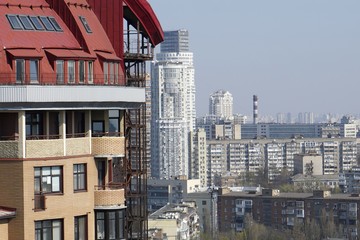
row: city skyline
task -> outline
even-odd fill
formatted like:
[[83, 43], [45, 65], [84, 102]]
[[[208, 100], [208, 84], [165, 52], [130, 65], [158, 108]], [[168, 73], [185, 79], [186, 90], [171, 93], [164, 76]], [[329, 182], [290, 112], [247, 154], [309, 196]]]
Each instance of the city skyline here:
[[247, 2], [243, 1], [217, 3], [213, 1], [208, 2], [200, 1], [161, 1], [149, 0], [164, 30], [188, 29], [191, 40], [190, 51], [195, 52], [194, 64], [196, 71], [196, 105], [198, 116], [205, 115], [207, 111], [208, 97], [211, 93], [219, 89], [229, 90], [234, 96], [234, 113], [252, 115], [252, 95], [259, 95], [259, 115], [275, 114], [279, 112], [291, 112], [295, 114], [299, 112], [357, 114], [354, 104], [358, 99], [356, 91], [360, 74], [358, 66], [360, 53], [358, 45], [360, 38], [360, 32], [357, 28], [360, 18], [356, 11], [360, 6], [360, 2], [354, 1], [341, 2], [332, 0], [289, 2], [284, 0]]

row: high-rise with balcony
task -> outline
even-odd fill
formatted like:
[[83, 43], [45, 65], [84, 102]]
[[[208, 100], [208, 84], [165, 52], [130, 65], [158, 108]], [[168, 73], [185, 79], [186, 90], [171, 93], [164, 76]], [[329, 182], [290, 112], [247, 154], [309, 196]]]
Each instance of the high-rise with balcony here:
[[189, 51], [189, 35], [187, 30], [182, 29], [175, 31], [164, 31], [164, 42], [160, 45], [161, 49], [152, 65], [151, 78], [151, 89], [152, 99], [151, 104], [152, 108], [151, 115], [152, 128], [151, 135], [151, 163], [152, 177], [159, 178], [169, 179], [173, 177], [182, 175], [189, 176], [189, 163], [190, 155], [192, 151], [189, 149], [191, 138], [189, 133], [194, 130], [195, 124], [195, 85], [193, 59], [193, 53]]
[[219, 90], [210, 95], [209, 102], [209, 114], [212, 115], [226, 119], [232, 118], [233, 116], [233, 98], [231, 93], [227, 91], [223, 90]]
[[[153, 48], [163, 40], [163, 31], [148, 1], [112, 0], [4, 0], [0, 5], [1, 30], [0, 35], [0, 214], [0, 240], [15, 239], [27, 240], [40, 239], [147, 239], [147, 208], [145, 144], [145, 88], [145, 62], [153, 59]], [[4, 213], [7, 221], [4, 225]]]

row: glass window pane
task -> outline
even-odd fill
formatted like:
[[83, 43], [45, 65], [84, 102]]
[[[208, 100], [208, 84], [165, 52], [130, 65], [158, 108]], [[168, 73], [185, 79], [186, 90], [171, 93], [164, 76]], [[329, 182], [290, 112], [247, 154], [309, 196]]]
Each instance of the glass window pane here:
[[94, 62], [90, 61], [88, 63], [88, 82], [91, 83], [93, 82], [93, 63]]
[[53, 26], [50, 22], [48, 18], [44, 16], [41, 16], [40, 19], [45, 27], [46, 29], [46, 30], [50, 31], [54, 31], [55, 30]]
[[77, 175], [74, 175], [73, 180], [73, 184], [74, 190], [78, 190], [78, 179]]
[[22, 27], [17, 17], [18, 16], [12, 15], [7, 15], [8, 21], [9, 21], [12, 28], [14, 29], [21, 30], [22, 28]]
[[61, 173], [61, 167], [59, 166], [56, 166], [52, 167], [52, 174], [55, 175], [60, 175]]
[[25, 63], [24, 59], [17, 59], [15, 60], [16, 70], [16, 81], [20, 83], [23, 83], [24, 82], [25, 72]]
[[52, 169], [49, 167], [43, 167], [42, 170], [42, 174], [43, 176], [47, 176], [51, 174], [50, 170]]
[[34, 16], [30, 16], [30, 19], [34, 26], [35, 26], [36, 30], [44, 30], [44, 26], [43, 26], [38, 18], [39, 17]]
[[109, 131], [112, 133], [119, 132], [119, 119], [116, 119], [112, 118], [114, 119], [109, 119]]
[[52, 227], [52, 231], [53, 239], [51, 240], [61, 240], [62, 238], [62, 222], [59, 220], [54, 220], [53, 223]]
[[30, 60], [30, 81], [33, 82], [38, 82], [38, 72], [39, 68], [38, 67], [38, 62], [39, 64], [38, 60]]
[[117, 110], [109, 110], [109, 117], [119, 117], [119, 111]]
[[19, 16], [19, 18], [24, 28], [24, 29], [29, 30], [33, 30], [34, 28], [29, 19], [28, 16]]
[[56, 71], [57, 83], [63, 84], [64, 82], [64, 64], [63, 60], [57, 60], [56, 63]]
[[73, 61], [69, 61], [67, 62], [68, 66], [68, 82], [70, 83], [74, 83], [75, 81], [75, 62]]
[[85, 66], [84, 61], [80, 60], [79, 63], [79, 82], [84, 83], [85, 77]]
[[54, 17], [50, 17], [48, 18], [51, 23], [54, 27], [56, 31], [64, 31], [62, 29]]
[[103, 64], [104, 80], [104, 83], [107, 84], [108, 84], [108, 64], [109, 63], [105, 62]]
[[54, 177], [52, 177], [52, 192], [59, 192], [60, 190], [60, 177], [58, 176]]

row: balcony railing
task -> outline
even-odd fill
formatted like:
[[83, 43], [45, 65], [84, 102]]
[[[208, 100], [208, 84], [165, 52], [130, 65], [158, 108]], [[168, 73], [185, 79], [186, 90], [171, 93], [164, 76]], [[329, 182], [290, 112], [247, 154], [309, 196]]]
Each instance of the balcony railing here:
[[125, 76], [122, 74], [94, 74], [90, 77], [87, 75], [85, 75], [83, 81], [79, 81], [79, 76], [75, 76], [75, 79], [71, 78], [66, 74], [58, 73], [41, 73], [37, 75], [31, 74], [26, 74], [18, 75], [15, 73], [0, 73], [0, 85], [114, 85], [125, 86]]
[[125, 206], [125, 196], [124, 185], [122, 184], [107, 184], [109, 185], [95, 186], [94, 197], [94, 199], [95, 207], [99, 208], [106, 207], [104, 208], [113, 207]]
[[41, 211], [46, 209], [46, 199], [45, 195], [41, 194], [35, 194], [34, 197], [34, 210], [37, 211]]

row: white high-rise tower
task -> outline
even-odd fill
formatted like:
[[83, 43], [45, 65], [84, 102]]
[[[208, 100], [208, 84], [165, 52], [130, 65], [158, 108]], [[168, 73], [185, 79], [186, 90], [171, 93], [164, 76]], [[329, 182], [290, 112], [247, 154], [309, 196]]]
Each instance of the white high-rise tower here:
[[151, 92], [152, 96], [151, 105], [151, 127], [151, 176], [156, 178], [167, 179], [182, 175], [189, 176], [189, 162], [191, 151], [189, 148], [190, 135], [189, 133], [194, 130], [196, 114], [195, 109], [195, 88], [193, 58], [193, 53], [189, 51], [188, 31], [182, 29], [175, 31], [164, 31], [164, 41], [161, 45], [160, 53], [156, 54], [156, 61], [152, 64], [151, 79]]
[[209, 114], [212, 115], [223, 118], [228, 119], [233, 117], [233, 98], [231, 93], [227, 91], [223, 90], [219, 90], [210, 95], [209, 102]]

